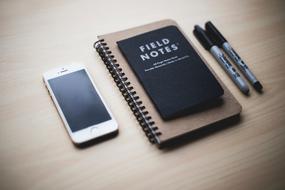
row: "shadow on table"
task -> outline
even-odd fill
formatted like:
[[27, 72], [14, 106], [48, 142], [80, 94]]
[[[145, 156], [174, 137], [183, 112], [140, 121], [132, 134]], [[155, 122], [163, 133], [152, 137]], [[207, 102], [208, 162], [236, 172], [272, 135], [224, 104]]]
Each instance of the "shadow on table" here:
[[208, 136], [213, 135], [216, 133], [220, 132], [220, 131], [228, 129], [228, 128], [237, 127], [236, 125], [240, 123], [242, 119], [242, 116], [238, 115], [237, 115], [222, 121], [212, 124], [202, 128], [198, 129], [187, 134], [181, 136], [164, 144], [160, 148], [165, 152], [171, 151], [178, 148], [186, 145], [190, 143], [195, 141], [202, 140]]

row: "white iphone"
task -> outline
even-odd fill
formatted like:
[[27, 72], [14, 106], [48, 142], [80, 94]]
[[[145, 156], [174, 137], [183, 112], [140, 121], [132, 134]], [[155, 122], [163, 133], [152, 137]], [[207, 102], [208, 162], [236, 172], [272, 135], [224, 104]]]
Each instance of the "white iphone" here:
[[84, 66], [78, 65], [71, 65], [57, 68], [49, 71], [43, 74], [43, 80], [55, 105], [72, 140], [76, 144], [80, 144], [90, 140], [96, 138], [112, 133], [118, 132], [118, 126], [113, 116], [93, 82]]

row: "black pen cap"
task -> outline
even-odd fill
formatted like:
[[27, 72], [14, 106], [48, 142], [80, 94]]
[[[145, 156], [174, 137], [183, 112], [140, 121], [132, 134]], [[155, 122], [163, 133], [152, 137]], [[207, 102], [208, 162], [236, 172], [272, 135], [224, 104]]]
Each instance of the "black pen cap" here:
[[208, 35], [215, 44], [216, 45], [220, 47], [222, 47], [222, 44], [227, 41], [224, 37], [215, 26], [211, 21], [208, 21], [207, 23], [206, 21], [205, 28]]
[[214, 45], [210, 39], [207, 35], [205, 31], [206, 30], [203, 30], [200, 26], [196, 25], [194, 26], [194, 30], [193, 32], [195, 36], [202, 45], [206, 50], [210, 50], [210, 48]]

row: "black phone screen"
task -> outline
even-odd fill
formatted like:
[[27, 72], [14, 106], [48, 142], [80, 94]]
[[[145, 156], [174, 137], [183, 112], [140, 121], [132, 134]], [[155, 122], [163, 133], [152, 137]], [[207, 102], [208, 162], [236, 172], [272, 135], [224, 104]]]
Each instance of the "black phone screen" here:
[[75, 132], [99, 123], [110, 120], [112, 118], [109, 114], [91, 82], [85, 70], [83, 69], [55, 78], [47, 80], [64, 115], [70, 127], [72, 132]]

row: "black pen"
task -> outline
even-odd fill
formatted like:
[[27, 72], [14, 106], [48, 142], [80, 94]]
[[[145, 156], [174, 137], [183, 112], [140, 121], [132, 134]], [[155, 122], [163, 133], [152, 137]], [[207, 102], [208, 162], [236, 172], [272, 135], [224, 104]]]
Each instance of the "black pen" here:
[[209, 36], [214, 43], [225, 51], [227, 54], [239, 68], [240, 70], [250, 82], [257, 91], [261, 91], [263, 87], [261, 84], [250, 70], [248, 67], [236, 52], [231, 46], [228, 42], [215, 26], [210, 21], [205, 24], [206, 31]]
[[246, 83], [235, 69], [230, 63], [222, 52], [211, 40], [207, 35], [206, 33], [200, 26], [196, 25], [193, 32], [195, 36], [205, 49], [209, 51], [222, 67], [230, 77], [233, 81], [244, 94], [248, 94], [249, 93], [249, 89]]

